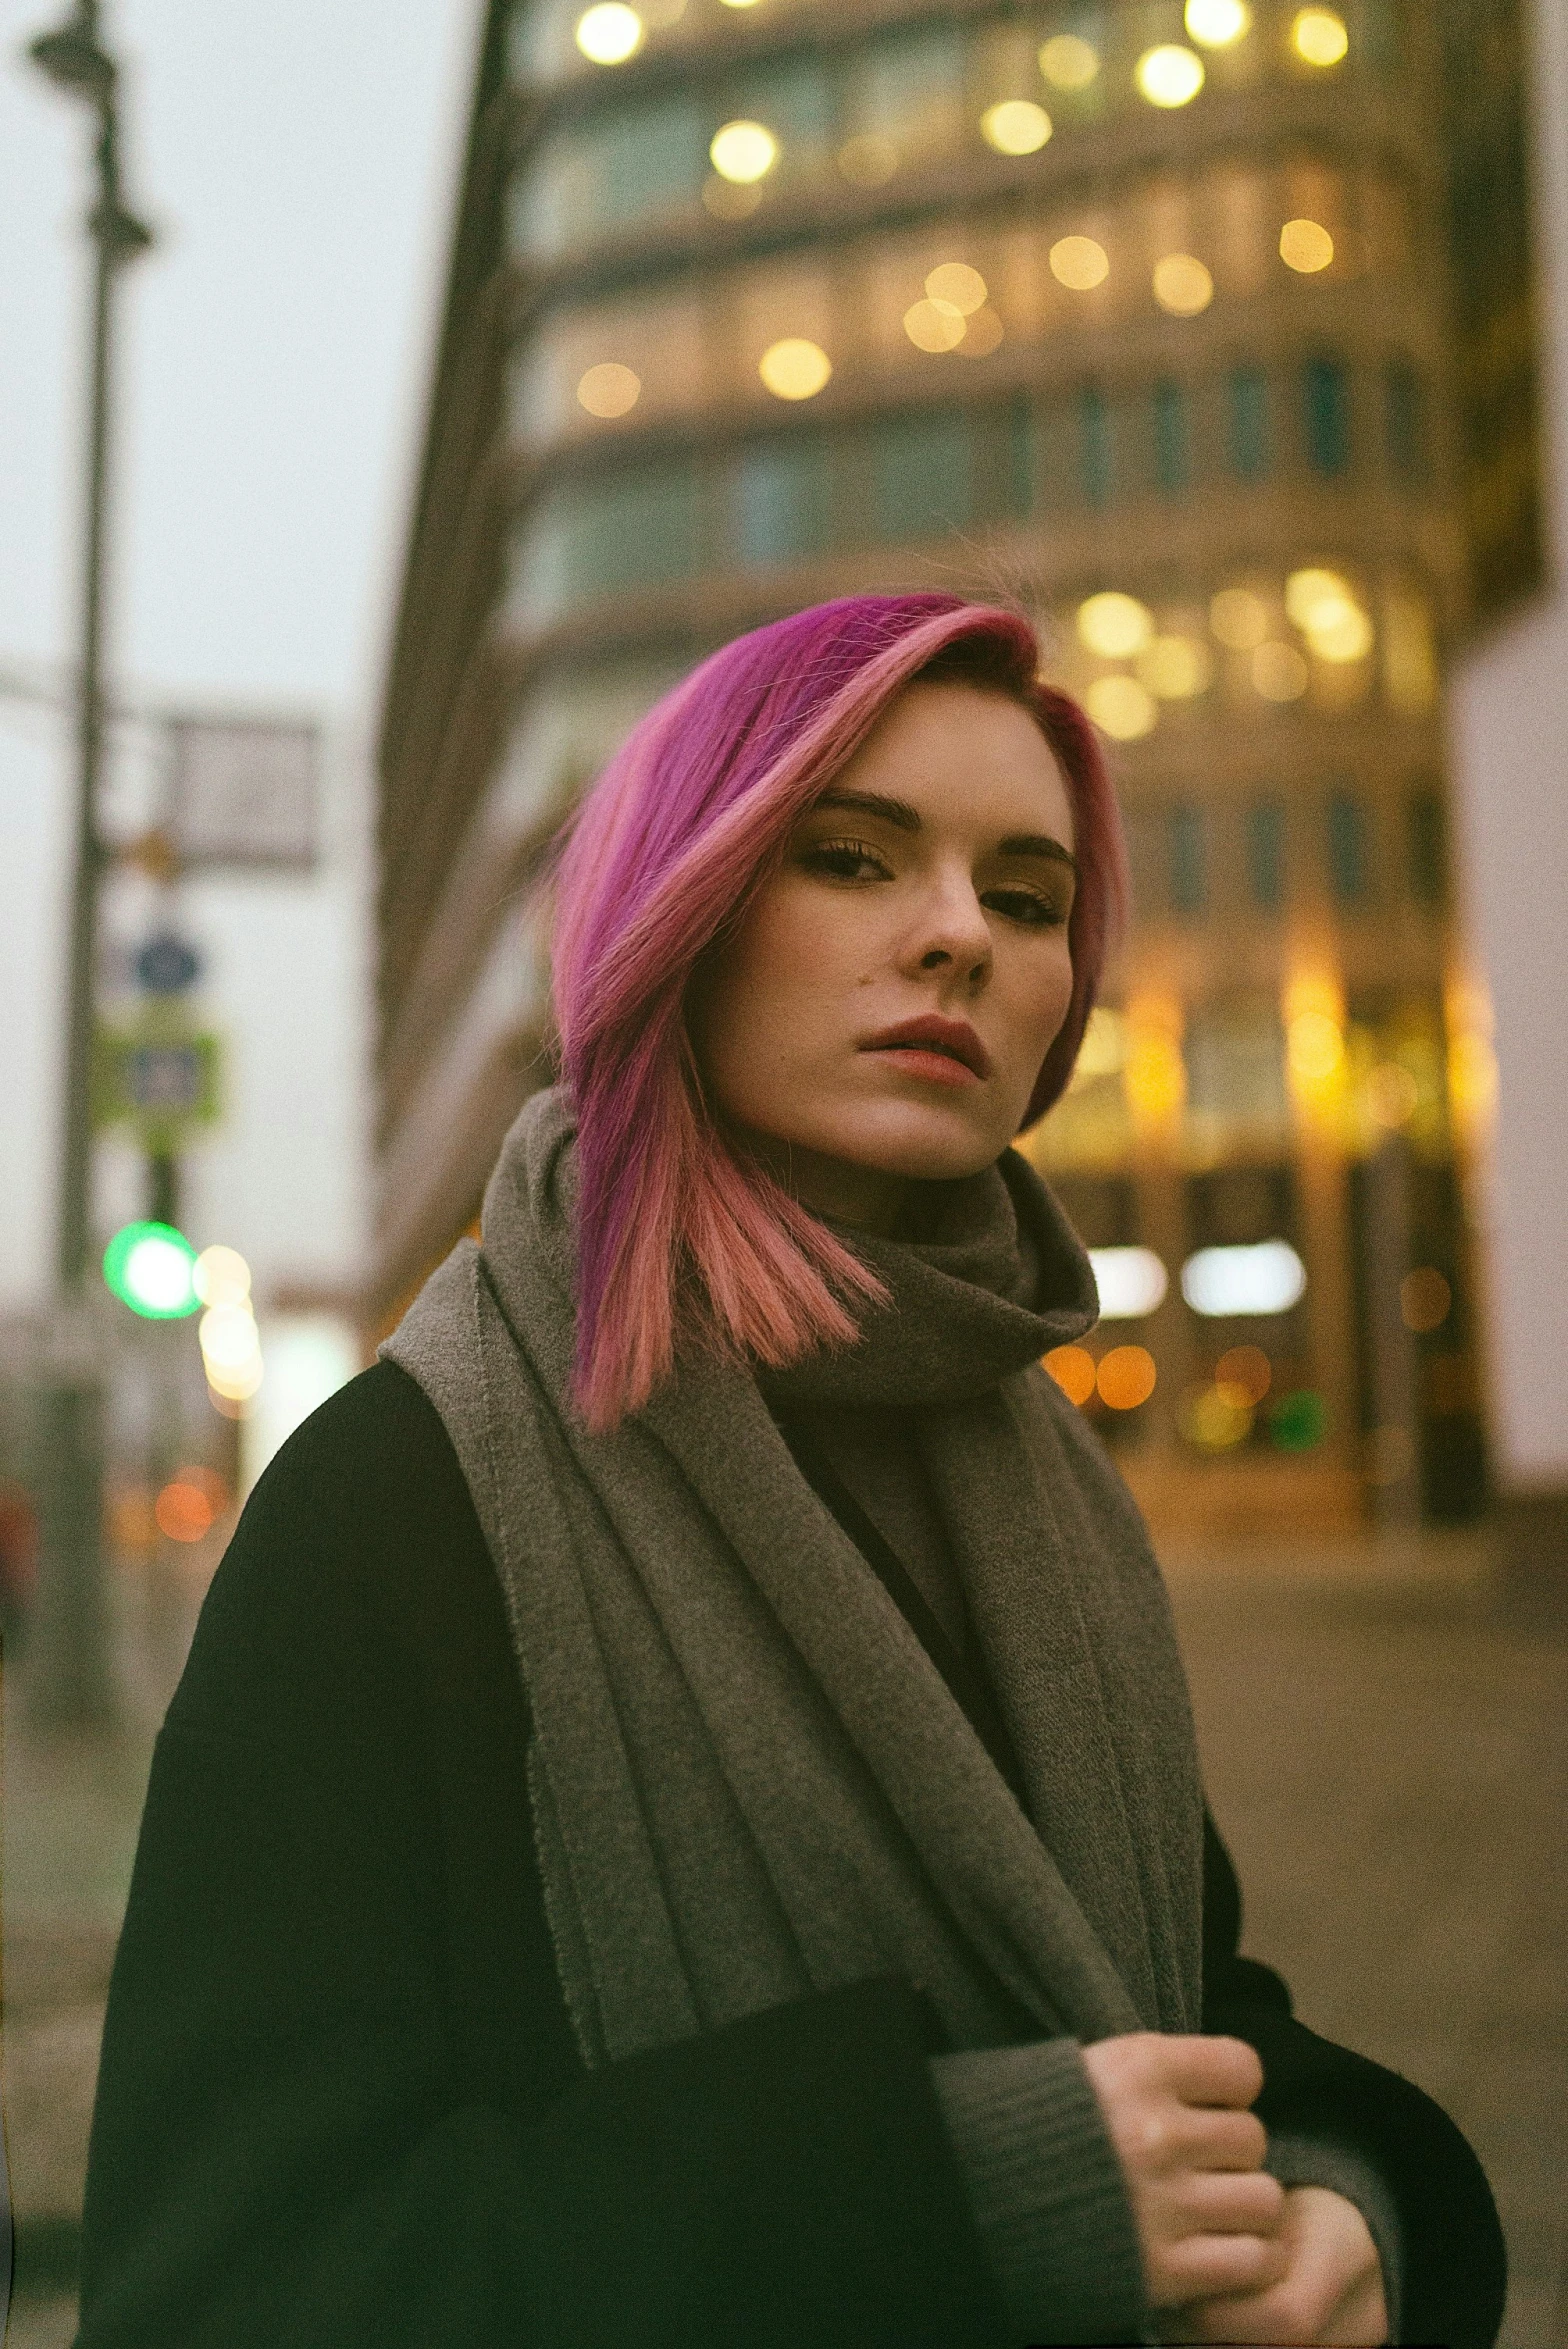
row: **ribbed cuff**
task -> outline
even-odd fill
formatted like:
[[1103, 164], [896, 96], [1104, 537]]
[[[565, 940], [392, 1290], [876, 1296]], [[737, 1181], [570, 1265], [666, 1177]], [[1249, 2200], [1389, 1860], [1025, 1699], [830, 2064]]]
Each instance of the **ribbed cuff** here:
[[929, 2058], [933, 2082], [1008, 2322], [1007, 2349], [1033, 2344], [1139, 2343], [1147, 2321], [1141, 2250], [1123, 2173], [1076, 2041], [1059, 2039], [1016, 2047], [955, 2053]]
[[1399, 2342], [1402, 2307], [1403, 2253], [1402, 2231], [1395, 2202], [1381, 2174], [1365, 2156], [1332, 2140], [1289, 2131], [1270, 2131], [1264, 2167], [1284, 2186], [1318, 2185], [1342, 2194], [1359, 2208], [1373, 2238], [1381, 2267], [1391, 2343]]

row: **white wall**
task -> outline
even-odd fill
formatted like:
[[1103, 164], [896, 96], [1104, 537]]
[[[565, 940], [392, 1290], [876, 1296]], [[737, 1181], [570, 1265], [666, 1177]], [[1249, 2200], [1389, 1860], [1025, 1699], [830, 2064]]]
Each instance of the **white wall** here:
[[1533, 0], [1535, 63], [1536, 221], [1553, 582], [1547, 595], [1477, 648], [1457, 673], [1451, 698], [1452, 747], [1465, 915], [1492, 989], [1500, 1078], [1498, 1121], [1489, 1203], [1490, 1345], [1497, 1466], [1504, 1489], [1568, 1488], [1568, 12], [1559, 0]]

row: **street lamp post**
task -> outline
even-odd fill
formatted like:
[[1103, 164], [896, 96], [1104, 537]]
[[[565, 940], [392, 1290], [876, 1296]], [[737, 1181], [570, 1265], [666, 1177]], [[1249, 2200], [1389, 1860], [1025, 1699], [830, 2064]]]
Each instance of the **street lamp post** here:
[[90, 106], [96, 119], [96, 195], [86, 223], [94, 249], [83, 594], [78, 697], [75, 856], [68, 971], [68, 1014], [56, 1266], [58, 1307], [46, 1390], [41, 1566], [30, 1692], [39, 1715], [58, 1725], [91, 1725], [111, 1715], [112, 1697], [101, 1557], [103, 1401], [101, 1371], [91, 1333], [90, 1267], [91, 1088], [98, 891], [103, 853], [96, 823], [103, 736], [103, 648], [108, 504], [113, 294], [117, 271], [151, 244], [151, 233], [124, 205], [120, 190], [116, 63], [99, 41], [97, 0], [79, 0], [67, 22], [30, 42], [29, 55], [56, 85]]

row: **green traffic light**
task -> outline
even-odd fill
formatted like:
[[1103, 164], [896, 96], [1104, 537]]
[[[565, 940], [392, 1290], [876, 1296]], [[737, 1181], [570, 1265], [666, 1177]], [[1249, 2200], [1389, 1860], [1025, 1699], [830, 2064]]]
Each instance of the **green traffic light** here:
[[161, 1320], [185, 1317], [201, 1308], [194, 1284], [195, 1249], [180, 1231], [157, 1221], [137, 1221], [122, 1227], [109, 1242], [103, 1261], [103, 1276], [111, 1292], [140, 1316]]

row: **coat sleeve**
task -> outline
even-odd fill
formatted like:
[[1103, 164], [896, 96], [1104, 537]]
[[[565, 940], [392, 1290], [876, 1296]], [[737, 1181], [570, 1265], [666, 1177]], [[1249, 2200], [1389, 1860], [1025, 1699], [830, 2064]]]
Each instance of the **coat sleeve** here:
[[1288, 1988], [1276, 1970], [1240, 1955], [1241, 1899], [1233, 1862], [1206, 1806], [1204, 1820], [1204, 2032], [1239, 2037], [1257, 2049], [1266, 2077], [1256, 2109], [1270, 2135], [1289, 2151], [1280, 2173], [1288, 2183], [1323, 2182], [1361, 2202], [1387, 2268], [1394, 2258], [1399, 2341], [1448, 2343], [1451, 2349], [1492, 2349], [1501, 2326], [1506, 2284], [1505, 2248], [1495, 2204], [1481, 2165], [1462, 2133], [1437, 2103], [1403, 2076], [1318, 2036], [1295, 2017]]
[[[1001, 2317], [928, 2068], [939, 2042], [920, 1997], [895, 1979], [859, 1984], [588, 2075], [573, 2051], [538, 1899], [521, 1765], [527, 1724], [492, 1581], [451, 1493], [432, 1497], [428, 1430], [379, 1369], [297, 1436], [254, 1495], [206, 1604], [189, 1665], [158, 1743], [106, 2024], [84, 2217], [81, 2349], [667, 2349], [693, 2342], [993, 2349]], [[423, 1543], [435, 1614], [386, 1599]], [[356, 1451], [371, 1404], [395, 1424], [376, 1431], [374, 1482]], [[471, 1576], [484, 1635], [451, 1634]], [[378, 1559], [382, 1589], [358, 1570]]]

